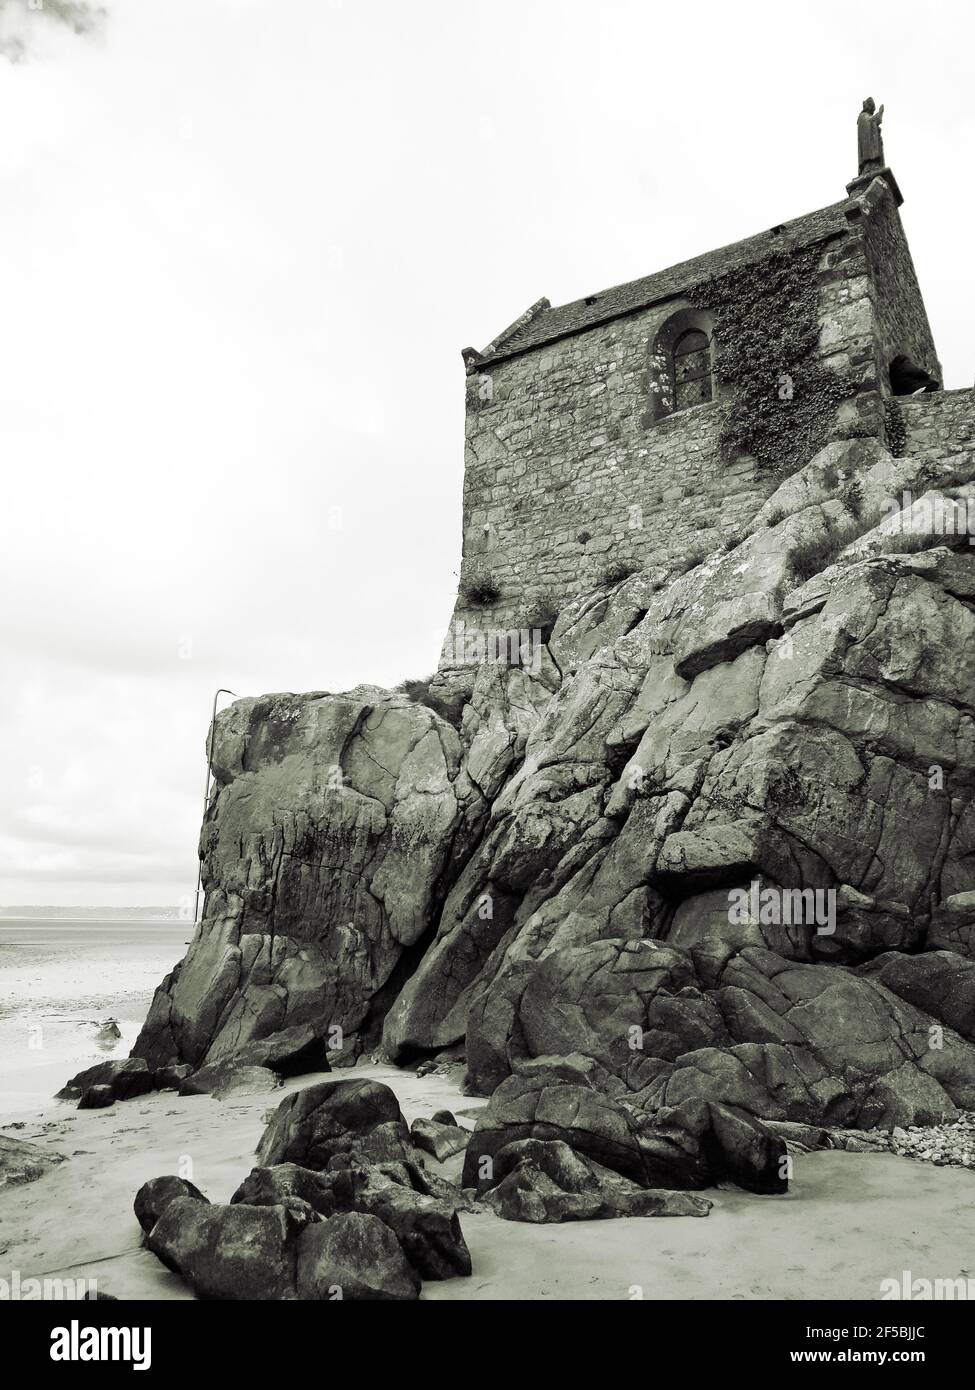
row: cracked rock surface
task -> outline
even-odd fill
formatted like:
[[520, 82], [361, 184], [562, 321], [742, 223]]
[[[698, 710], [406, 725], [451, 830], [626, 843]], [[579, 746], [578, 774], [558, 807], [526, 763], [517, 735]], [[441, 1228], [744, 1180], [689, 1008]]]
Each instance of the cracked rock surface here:
[[[698, 1187], [728, 1169], [772, 1191], [770, 1137], [760, 1122], [857, 1128], [943, 1124], [975, 1106], [975, 992], [975, 554], [963, 536], [925, 534], [916, 501], [899, 520], [874, 515], [886, 496], [968, 496], [975, 458], [895, 460], [873, 440], [833, 443], [764, 503], [740, 544], [665, 580], [640, 572], [563, 610], [538, 670], [489, 666], [442, 673], [434, 688], [456, 719], [380, 689], [239, 701], [215, 721], [213, 765], [218, 787], [201, 837], [207, 912], [185, 959], [160, 987], [135, 1052], [154, 1067], [183, 1062], [197, 1068], [297, 1024], [339, 1033], [333, 1065], [376, 1047], [403, 1064], [463, 1045], [470, 1089], [504, 1106], [496, 1147], [528, 1138], [589, 1144], [588, 1157], [648, 1186]], [[560, 1093], [556, 1120], [540, 1120], [526, 1067], [574, 1055], [589, 1059], [601, 1081], [572, 1099], [597, 1128], [573, 1122]], [[552, 1176], [537, 1169], [510, 1184], [512, 1205], [543, 1211]], [[765, 908], [764, 892], [805, 894], [803, 919]]]

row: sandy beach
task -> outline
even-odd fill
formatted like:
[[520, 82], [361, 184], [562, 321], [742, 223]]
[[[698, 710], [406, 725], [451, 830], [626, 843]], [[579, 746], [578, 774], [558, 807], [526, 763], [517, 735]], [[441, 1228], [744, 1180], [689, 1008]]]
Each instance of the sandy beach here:
[[[429, 1301], [525, 1299], [877, 1299], [882, 1281], [909, 1269], [915, 1277], [972, 1277], [975, 1267], [970, 1251], [975, 1230], [975, 1175], [963, 1169], [934, 1167], [887, 1154], [856, 1154], [839, 1151], [797, 1156], [792, 1190], [784, 1197], [757, 1197], [735, 1189], [710, 1191], [715, 1206], [707, 1218], [609, 1220], [541, 1226], [502, 1221], [491, 1214], [461, 1215], [473, 1261], [472, 1278], [424, 1283], [422, 1298]], [[287, 1092], [326, 1079], [320, 1075], [300, 1078], [273, 1092], [224, 1100], [164, 1092], [99, 1111], [77, 1111], [69, 1101], [2, 1118], [0, 1133], [46, 1143], [69, 1160], [32, 1184], [0, 1190], [0, 1267], [30, 1277], [96, 1278], [99, 1290], [123, 1299], [191, 1299], [183, 1282], [143, 1248], [131, 1205], [138, 1186], [153, 1176], [190, 1169], [192, 1180], [214, 1201], [226, 1201], [249, 1170], [266, 1114]], [[362, 1070], [394, 1088], [408, 1122], [447, 1106], [470, 1127], [484, 1101], [460, 1094], [458, 1069], [419, 1078], [413, 1072], [365, 1063]], [[448, 1177], [457, 1177], [459, 1156], [442, 1166], [426, 1161]]]

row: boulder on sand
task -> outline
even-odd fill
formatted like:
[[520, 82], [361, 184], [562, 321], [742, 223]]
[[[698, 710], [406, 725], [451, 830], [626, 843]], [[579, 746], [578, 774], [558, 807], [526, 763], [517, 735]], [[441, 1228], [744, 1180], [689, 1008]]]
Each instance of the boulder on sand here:
[[707, 1216], [712, 1202], [691, 1193], [644, 1188], [579, 1156], [561, 1141], [521, 1140], [505, 1146], [497, 1156], [494, 1172], [496, 1183], [486, 1193], [484, 1200], [502, 1219], [535, 1223], [546, 1223], [630, 1216]]
[[98, 1084], [86, 1088], [77, 1105], [78, 1110], [100, 1109], [112, 1106], [115, 1100], [111, 1086], [107, 1084]]
[[166, 1175], [150, 1180], [138, 1190], [134, 1203], [135, 1214], [143, 1231], [149, 1233], [170, 1203], [178, 1197], [187, 1197], [207, 1203], [207, 1199], [194, 1184], [183, 1178], [173, 1175]]
[[281, 1083], [279, 1076], [273, 1071], [263, 1066], [240, 1064], [236, 1058], [207, 1064], [180, 1082], [179, 1093], [184, 1096], [208, 1094], [220, 1099], [234, 1095], [260, 1094], [278, 1088]]
[[309, 1227], [302, 1233], [297, 1254], [297, 1297], [304, 1300], [411, 1301], [418, 1298], [421, 1279], [408, 1261], [395, 1235], [379, 1218], [360, 1212], [344, 1212]]
[[378, 1217], [394, 1232], [409, 1263], [423, 1279], [444, 1279], [471, 1274], [471, 1260], [454, 1204], [416, 1190], [409, 1181], [409, 1174], [391, 1176], [389, 1169], [394, 1165], [357, 1165], [327, 1173], [317, 1173], [290, 1163], [267, 1168], [254, 1168], [231, 1198], [231, 1203], [270, 1205], [306, 1204], [326, 1219], [338, 1212], [359, 1212]]
[[466, 1146], [470, 1136], [469, 1131], [457, 1125], [438, 1122], [431, 1119], [418, 1118], [413, 1123], [411, 1130], [411, 1138], [415, 1147], [429, 1154], [441, 1162], [462, 1151]]
[[[451, 860], [462, 855], [467, 821], [475, 818], [484, 800], [466, 776], [458, 779], [460, 743], [458, 732], [424, 704], [368, 685], [340, 695], [319, 692], [241, 699], [217, 715], [208, 743], [217, 790], [201, 843], [205, 914], [183, 961], [162, 981], [133, 1050], [155, 1066], [182, 1060], [196, 1066], [225, 1057], [252, 1039], [322, 1019], [340, 1031], [347, 1060], [377, 1045], [388, 993], [437, 913]], [[267, 907], [276, 900], [279, 908], [272, 924]]]
[[172, 1063], [159, 1068], [153, 1073], [153, 1083], [156, 1090], [165, 1090], [170, 1089], [179, 1091], [184, 1080], [190, 1075], [192, 1068], [187, 1063]]
[[446, 1278], [471, 1273], [470, 1256], [453, 1206], [414, 1190], [406, 1168], [401, 1179], [380, 1168], [350, 1167], [327, 1174], [286, 1164], [253, 1170], [226, 1206], [212, 1205], [191, 1182], [168, 1175], [147, 1182], [136, 1195], [135, 1210], [148, 1247], [165, 1265], [181, 1276], [201, 1299], [276, 1300], [296, 1299], [409, 1300], [417, 1298], [422, 1278]]
[[327, 1044], [311, 1025], [298, 1025], [275, 1032], [264, 1038], [253, 1040], [232, 1051], [215, 1047], [207, 1063], [185, 1078], [179, 1086], [181, 1095], [211, 1094], [218, 1098], [235, 1094], [252, 1094], [277, 1087], [283, 1079], [305, 1074], [330, 1070]]
[[372, 1162], [410, 1160], [413, 1151], [396, 1095], [383, 1083], [361, 1078], [350, 1078], [319, 1083], [284, 1097], [274, 1114], [257, 1149], [258, 1164], [265, 1167], [291, 1162], [316, 1170], [324, 1170], [333, 1159]]
[[[240, 1065], [266, 1067], [283, 1078], [330, 1070], [328, 1046], [320, 1034], [309, 1024], [282, 1029], [264, 1038], [253, 1040], [230, 1055]], [[216, 1048], [213, 1060], [220, 1060]]]
[[226, 1300], [281, 1300], [295, 1297], [295, 1251], [299, 1234], [313, 1217], [284, 1207], [216, 1206], [192, 1196], [176, 1196], [166, 1203], [158, 1219], [146, 1235], [146, 1245], [166, 1266], [180, 1275], [200, 1298]]
[[56, 1099], [80, 1099], [86, 1091], [96, 1086], [109, 1086], [113, 1100], [126, 1100], [147, 1094], [154, 1089], [153, 1079], [145, 1060], [141, 1058], [129, 1058], [108, 1060], [95, 1064], [72, 1077], [56, 1095]]
[[712, 1205], [709, 1200], [689, 1193], [645, 1188], [576, 1153], [565, 1142], [533, 1140], [513, 1141], [497, 1154], [494, 1165], [495, 1186], [487, 1192], [485, 1201], [507, 1220], [558, 1221], [584, 1218], [583, 1211], [590, 1204], [592, 1217], [707, 1215]]
[[483, 1193], [496, 1182], [495, 1158], [506, 1145], [521, 1139], [562, 1140], [573, 1150], [645, 1188], [700, 1189], [728, 1179], [750, 1191], [766, 1193], [786, 1192], [785, 1143], [751, 1116], [730, 1107], [695, 1097], [677, 1105], [654, 1109], [636, 1096], [611, 1095], [584, 1082], [582, 1071], [566, 1071], [564, 1059], [549, 1059], [551, 1067], [539, 1066], [538, 1058], [530, 1071], [504, 1081], [481, 1112], [466, 1151], [463, 1184]]

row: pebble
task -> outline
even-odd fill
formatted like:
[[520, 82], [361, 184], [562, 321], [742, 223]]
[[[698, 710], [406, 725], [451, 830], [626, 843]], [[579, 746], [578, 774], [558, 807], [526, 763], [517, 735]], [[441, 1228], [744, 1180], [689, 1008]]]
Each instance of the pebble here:
[[966, 1112], [953, 1121], [933, 1126], [894, 1127], [889, 1131], [874, 1130], [870, 1131], [840, 1130], [830, 1132], [837, 1147], [859, 1151], [865, 1148], [888, 1151], [897, 1155], [940, 1166], [951, 1166], [975, 1169], [975, 1113]]

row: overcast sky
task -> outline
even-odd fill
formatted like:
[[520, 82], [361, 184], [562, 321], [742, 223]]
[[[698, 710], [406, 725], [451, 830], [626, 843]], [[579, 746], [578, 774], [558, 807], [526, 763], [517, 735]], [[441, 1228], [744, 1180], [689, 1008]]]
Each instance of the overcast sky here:
[[855, 117], [866, 94], [886, 103], [885, 148], [906, 198], [903, 214], [949, 386], [973, 382], [971, 23], [962, 4], [674, 4], [547, 0], [110, 0], [102, 35], [82, 39], [35, 16], [25, 60], [0, 63], [0, 329], [3, 540], [0, 569], [0, 903], [173, 903], [193, 890], [209, 705], [218, 684], [242, 694], [386, 684], [434, 670], [459, 566], [464, 382], [460, 348], [485, 343], [541, 295], [560, 302], [636, 277], [838, 199], [856, 170]]

